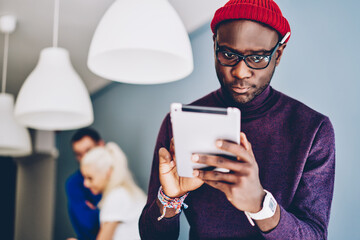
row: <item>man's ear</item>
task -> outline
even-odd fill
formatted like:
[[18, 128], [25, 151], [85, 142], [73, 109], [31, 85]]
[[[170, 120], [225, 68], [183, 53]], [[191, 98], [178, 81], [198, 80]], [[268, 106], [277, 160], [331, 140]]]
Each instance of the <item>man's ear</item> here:
[[286, 48], [287, 43], [283, 43], [285, 44], [280, 45], [276, 51], [276, 66], [278, 66], [280, 62], [282, 56], [285, 48]]
[[213, 48], [215, 52], [215, 45], [216, 35], [214, 33], [213, 38]]

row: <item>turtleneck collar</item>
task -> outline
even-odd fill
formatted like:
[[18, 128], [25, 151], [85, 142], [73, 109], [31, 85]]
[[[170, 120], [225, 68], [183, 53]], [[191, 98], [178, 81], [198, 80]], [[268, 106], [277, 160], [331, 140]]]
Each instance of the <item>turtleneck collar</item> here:
[[237, 103], [232, 99], [230, 95], [225, 92], [222, 88], [216, 91], [216, 94], [222, 103], [223, 101], [224, 107], [234, 107], [239, 108], [241, 112], [242, 120], [248, 120], [252, 119], [257, 118], [265, 114], [271, 107], [275, 105], [280, 96], [279, 92], [276, 91], [269, 85], [264, 91], [248, 103], [242, 104]]

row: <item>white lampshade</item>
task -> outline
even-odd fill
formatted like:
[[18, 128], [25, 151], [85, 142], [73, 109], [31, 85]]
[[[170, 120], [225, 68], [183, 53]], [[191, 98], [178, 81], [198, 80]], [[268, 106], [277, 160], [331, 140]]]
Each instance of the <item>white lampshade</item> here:
[[62, 48], [53, 47], [42, 49], [39, 61], [36, 67], [23, 84], [18, 95], [15, 107], [15, 118], [22, 124], [29, 127], [42, 130], [65, 130], [74, 129], [90, 125], [93, 121], [93, 113], [91, 101], [89, 95], [85, 86], [81, 79], [72, 66], [70, 60], [69, 54], [67, 50]]
[[188, 34], [182, 22], [177, 13], [167, 0], [116, 0], [107, 11], [101, 20], [94, 34], [89, 51], [87, 64], [90, 70], [94, 73], [104, 78], [116, 81], [135, 84], [154, 84], [175, 81], [183, 78], [189, 75], [193, 70], [193, 59], [191, 46]]
[[16, 122], [13, 111], [14, 109], [14, 97], [10, 94], [1, 93], [0, 96], [0, 156], [7, 156], [16, 157], [25, 156], [31, 154], [31, 141], [29, 133], [27, 129]]

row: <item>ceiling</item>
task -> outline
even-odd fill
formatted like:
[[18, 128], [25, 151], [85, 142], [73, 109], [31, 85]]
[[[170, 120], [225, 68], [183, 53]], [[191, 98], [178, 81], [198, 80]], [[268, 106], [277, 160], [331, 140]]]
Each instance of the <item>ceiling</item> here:
[[[11, 14], [17, 16], [17, 26], [15, 31], [10, 35], [9, 46], [9, 52], [7, 74], [7, 83], [6, 92], [16, 95], [24, 81], [35, 67], [39, 57], [40, 51], [44, 48], [52, 46], [54, 0], [0, 0], [0, 16], [7, 14]], [[110, 83], [111, 81], [103, 79], [90, 72], [86, 65], [88, 51], [93, 34], [99, 21], [106, 11], [115, 0], [60, 0], [59, 35], [58, 46], [65, 48], [69, 51], [71, 60], [74, 67], [83, 80], [88, 90], [92, 93], [100, 89]], [[216, 9], [224, 4], [227, 0], [168, 0], [179, 14], [187, 30], [190, 33], [210, 21]], [[0, 34], [0, 61], [1, 65], [0, 72], [2, 71], [4, 44], [4, 34]]]

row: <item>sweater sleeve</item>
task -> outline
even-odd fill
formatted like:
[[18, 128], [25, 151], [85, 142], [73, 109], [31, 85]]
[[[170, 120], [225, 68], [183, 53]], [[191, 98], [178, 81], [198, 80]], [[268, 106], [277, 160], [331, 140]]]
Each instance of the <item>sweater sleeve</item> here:
[[328, 118], [326, 118], [319, 127], [313, 139], [313, 141], [304, 169], [303, 174], [291, 205], [287, 210], [280, 206], [280, 221], [277, 227], [268, 233], [262, 233], [266, 240], [274, 240], [285, 239], [300, 240], [327, 239], [327, 228], [329, 221], [330, 210], [333, 194], [335, 170], [335, 147], [334, 130]]
[[68, 199], [68, 211], [71, 222], [79, 240], [86, 239], [95, 239], [97, 235], [99, 228], [99, 209], [91, 209], [86, 205], [85, 201], [88, 200], [84, 191], [84, 188], [81, 181], [79, 182], [78, 176], [74, 175], [70, 177], [66, 183], [66, 191]]
[[167, 240], [178, 239], [179, 233], [179, 224], [180, 222], [179, 217], [180, 213], [171, 218], [164, 218], [159, 221], [157, 220], [160, 215], [159, 208], [157, 204], [157, 193], [160, 186], [159, 175], [159, 159], [158, 152], [161, 147], [169, 148], [171, 137], [171, 127], [169, 113], [164, 120], [161, 126], [158, 136], [157, 141], [154, 152], [153, 159], [152, 167], [148, 191], [148, 197], [147, 202], [142, 212], [139, 222], [139, 227], [141, 239], [148, 239]]

